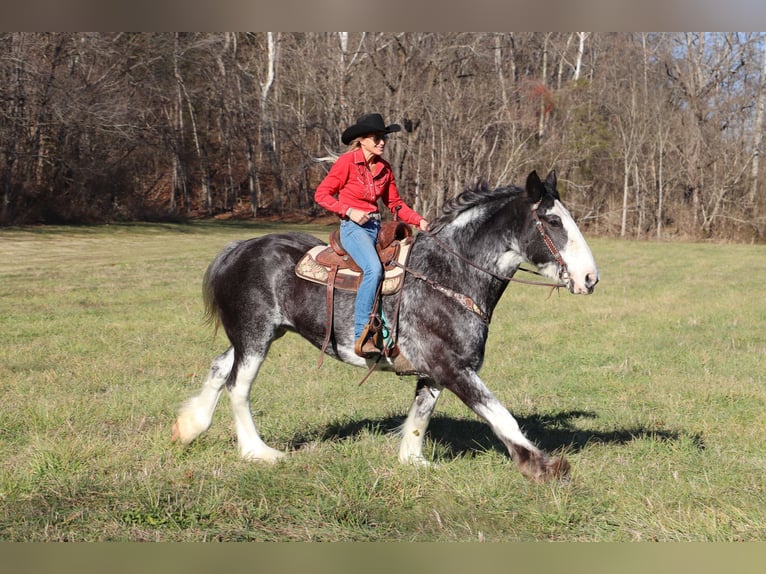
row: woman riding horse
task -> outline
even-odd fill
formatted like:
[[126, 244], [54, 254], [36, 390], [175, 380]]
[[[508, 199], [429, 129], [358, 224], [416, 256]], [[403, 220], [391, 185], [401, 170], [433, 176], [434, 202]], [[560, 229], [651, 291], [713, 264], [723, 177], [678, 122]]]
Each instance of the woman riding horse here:
[[[523, 474], [536, 481], [566, 476], [570, 466], [564, 457], [551, 457], [526, 437], [515, 419], [479, 376], [493, 312], [504, 291], [523, 261], [574, 294], [592, 293], [600, 277], [589, 246], [558, 194], [554, 171], [543, 181], [532, 171], [524, 187], [508, 186], [492, 189], [482, 186], [466, 190], [443, 206], [441, 215], [431, 223], [428, 233], [419, 233], [411, 245], [405, 279], [398, 297], [383, 298], [382, 306], [389, 318], [398, 313], [396, 336], [398, 355], [409, 362], [408, 370], [417, 377], [415, 396], [400, 431], [399, 461], [425, 465], [424, 439], [439, 396], [446, 388], [489, 424]], [[297, 232], [269, 234], [230, 243], [210, 262], [203, 281], [203, 294], [207, 316], [225, 330], [231, 346], [214, 359], [199, 392], [184, 403], [172, 428], [172, 438], [187, 445], [210, 427], [215, 409], [224, 388], [228, 394], [240, 455], [247, 460], [274, 462], [287, 454], [263, 442], [250, 410], [251, 388], [273, 342], [289, 332], [298, 334], [320, 349], [326, 335], [326, 288], [297, 276], [294, 268], [309, 250], [326, 244], [310, 233]], [[370, 360], [356, 355], [351, 321], [340, 321], [335, 325], [333, 342], [324, 349], [327, 355], [354, 366], [369, 368]], [[335, 301], [334, 315], [341, 319], [353, 316], [354, 294], [341, 291]], [[379, 355], [378, 369], [399, 372], [394, 361]], [[568, 325], [568, 336], [589, 336], [584, 326]], [[371, 133], [383, 134], [387, 128], [381, 121]], [[287, 388], [291, 380], [280, 381]]]
[[428, 230], [428, 221], [404, 203], [398, 192], [390, 164], [382, 158], [388, 134], [400, 131], [398, 123], [386, 126], [381, 114], [374, 113], [361, 116], [356, 123], [343, 132], [341, 139], [344, 144], [349, 145], [349, 151], [339, 157], [314, 193], [318, 204], [341, 217], [340, 233], [342, 245], [363, 272], [363, 277], [356, 296], [354, 317], [355, 351], [360, 357], [369, 358], [380, 353], [366, 328], [372, 317], [374, 303], [384, 272], [374, 245], [382, 222], [378, 207], [378, 198], [382, 200], [395, 216], [405, 223], [417, 226], [422, 230]]

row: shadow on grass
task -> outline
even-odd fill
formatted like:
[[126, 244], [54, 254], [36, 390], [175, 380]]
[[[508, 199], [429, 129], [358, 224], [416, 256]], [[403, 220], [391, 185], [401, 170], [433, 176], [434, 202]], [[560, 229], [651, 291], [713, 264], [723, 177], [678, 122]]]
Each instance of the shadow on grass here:
[[[573, 423], [574, 419], [595, 419], [598, 415], [589, 411], [572, 410], [553, 414], [537, 414], [515, 417], [526, 436], [541, 448], [549, 452], [564, 451], [568, 453], [578, 452], [593, 444], [609, 444], [622, 445], [641, 439], [672, 442], [687, 438], [700, 450], [704, 450], [705, 446], [701, 436], [665, 429], [649, 428], [642, 426], [620, 428], [604, 431], [576, 429]], [[428, 436], [446, 450], [449, 459], [473, 455], [477, 453], [492, 450], [507, 454], [506, 448], [483, 421], [434, 416], [428, 427]], [[404, 417], [388, 417], [379, 419], [366, 419], [331, 424], [294, 438], [290, 445], [291, 449], [298, 449], [312, 441], [338, 441], [355, 437], [363, 433], [395, 433], [404, 421]]]

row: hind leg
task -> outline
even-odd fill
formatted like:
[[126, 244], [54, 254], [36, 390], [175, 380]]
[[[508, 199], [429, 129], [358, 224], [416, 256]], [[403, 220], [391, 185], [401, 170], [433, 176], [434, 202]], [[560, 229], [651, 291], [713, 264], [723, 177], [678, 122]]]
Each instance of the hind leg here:
[[400, 462], [425, 465], [429, 464], [423, 456], [423, 445], [426, 431], [431, 417], [441, 392], [441, 387], [436, 386], [429, 378], [418, 378], [415, 397], [401, 430], [402, 439], [398, 457]]
[[239, 450], [241, 457], [247, 460], [270, 462], [274, 462], [285, 456], [284, 452], [270, 447], [261, 439], [254, 422], [250, 408], [250, 393], [252, 384], [265, 357], [265, 353], [246, 356], [235, 365], [235, 372], [232, 378], [233, 384], [227, 387], [237, 436]]
[[185, 445], [190, 443], [201, 434], [208, 429], [211, 423], [214, 411], [224, 386], [232, 368], [234, 357], [233, 348], [229, 348], [226, 352], [214, 359], [209, 372], [202, 386], [200, 393], [186, 401], [181, 407], [177, 418], [173, 425], [171, 440], [180, 442]]

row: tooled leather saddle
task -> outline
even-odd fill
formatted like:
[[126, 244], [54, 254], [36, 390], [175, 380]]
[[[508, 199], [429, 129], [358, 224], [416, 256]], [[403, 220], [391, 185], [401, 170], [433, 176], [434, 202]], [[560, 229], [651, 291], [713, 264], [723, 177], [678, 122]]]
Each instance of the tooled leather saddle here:
[[[321, 366], [325, 350], [332, 334], [334, 299], [334, 290], [338, 289], [354, 292], [358, 290], [363, 275], [361, 270], [341, 244], [339, 229], [334, 229], [329, 236], [329, 245], [319, 245], [306, 252], [296, 265], [295, 270], [296, 275], [306, 280], [325, 285], [327, 289], [327, 313], [326, 332], [319, 360]], [[382, 224], [377, 240], [376, 248], [385, 272], [380, 288], [383, 295], [394, 294], [400, 290], [404, 279], [404, 268], [412, 241], [412, 230], [406, 223], [391, 221]]]
[[[319, 245], [306, 252], [296, 265], [295, 272], [299, 277], [317, 283], [348, 291], [356, 291], [361, 283], [362, 271], [341, 245], [339, 229], [331, 231], [328, 245]], [[383, 222], [377, 239], [376, 248], [385, 272], [381, 291], [385, 295], [395, 293], [400, 289], [404, 273], [403, 269], [395, 264], [396, 262], [405, 263], [412, 240], [412, 229], [403, 222]]]

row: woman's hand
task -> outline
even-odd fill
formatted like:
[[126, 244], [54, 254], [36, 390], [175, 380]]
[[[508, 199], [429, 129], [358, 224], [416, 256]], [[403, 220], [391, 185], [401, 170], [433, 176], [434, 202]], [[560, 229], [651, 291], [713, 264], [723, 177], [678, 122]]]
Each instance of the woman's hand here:
[[367, 223], [370, 219], [369, 214], [362, 210], [351, 208], [347, 212], [347, 217], [352, 221], [359, 225], [363, 225]]
[[419, 224], [419, 229], [423, 231], [428, 231], [429, 223], [426, 219], [421, 219], [420, 223]]

